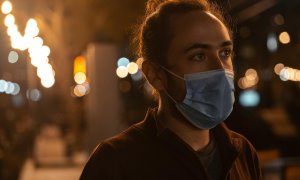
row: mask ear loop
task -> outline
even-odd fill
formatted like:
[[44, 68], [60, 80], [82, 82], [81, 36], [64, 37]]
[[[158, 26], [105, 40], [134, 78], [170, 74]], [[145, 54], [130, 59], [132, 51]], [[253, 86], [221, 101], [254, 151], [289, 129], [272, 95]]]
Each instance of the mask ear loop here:
[[[159, 64], [158, 64], [161, 68], [169, 73], [174, 76], [180, 79], [185, 81], [186, 80], [182, 77], [171, 71], [163, 66]], [[179, 103], [166, 91], [164, 91], [169, 98], [176, 104]]]
[[178, 78], [182, 80], [186, 80], [184, 78], [171, 71], [163, 66], [159, 64], [160, 67], [169, 73]]

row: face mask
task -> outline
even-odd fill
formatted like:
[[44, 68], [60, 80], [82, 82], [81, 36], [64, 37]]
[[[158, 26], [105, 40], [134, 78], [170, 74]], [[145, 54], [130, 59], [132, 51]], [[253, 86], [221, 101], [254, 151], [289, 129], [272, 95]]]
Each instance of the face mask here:
[[176, 107], [181, 114], [193, 125], [200, 129], [210, 129], [221, 123], [223, 121], [229, 116], [232, 111], [235, 98], [234, 97], [234, 91], [233, 70], [221, 69], [184, 75], [184, 78], [163, 67], [162, 68], [166, 71], [176, 77], [184, 80], [186, 84], [186, 95], [183, 102], [177, 102], [167, 93], [168, 96], [176, 103]]

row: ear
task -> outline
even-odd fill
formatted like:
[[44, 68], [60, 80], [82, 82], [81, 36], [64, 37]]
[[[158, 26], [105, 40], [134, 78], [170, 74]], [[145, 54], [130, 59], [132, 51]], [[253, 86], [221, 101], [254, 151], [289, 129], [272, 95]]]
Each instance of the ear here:
[[149, 61], [144, 61], [142, 65], [142, 70], [146, 78], [151, 85], [158, 91], [160, 91], [164, 89], [163, 78], [161, 72], [161, 68], [157, 65], [156, 64]]

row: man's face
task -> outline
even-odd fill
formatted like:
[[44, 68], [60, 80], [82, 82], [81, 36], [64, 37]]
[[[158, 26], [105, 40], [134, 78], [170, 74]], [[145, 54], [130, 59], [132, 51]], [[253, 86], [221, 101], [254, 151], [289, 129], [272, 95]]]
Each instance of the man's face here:
[[[167, 54], [167, 60], [168, 68], [173, 72], [183, 77], [186, 74], [208, 71], [218, 69], [233, 69], [232, 62], [232, 53], [233, 45], [228, 31], [224, 24], [214, 16], [208, 13], [201, 11], [194, 11], [181, 16], [174, 16], [171, 25], [171, 29], [173, 36]], [[171, 75], [166, 72], [167, 80], [166, 89], [175, 100], [181, 102], [184, 98], [186, 93], [184, 81]]]

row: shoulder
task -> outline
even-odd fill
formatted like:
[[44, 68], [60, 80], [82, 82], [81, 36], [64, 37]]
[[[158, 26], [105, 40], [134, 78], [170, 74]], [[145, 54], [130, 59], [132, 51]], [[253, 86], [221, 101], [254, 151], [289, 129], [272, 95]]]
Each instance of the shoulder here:
[[[232, 144], [234, 145], [238, 152], [238, 158], [236, 162], [241, 162], [237, 164], [239, 164], [240, 169], [241, 168], [245, 167], [244, 172], [249, 172], [249, 176], [250, 174], [252, 177], [252, 179], [262, 179], [261, 170], [259, 161], [256, 149], [254, 147], [250, 141], [247, 138], [240, 134], [236, 132], [230, 130], [230, 136]], [[242, 164], [243, 166], [244, 167], [240, 167]]]
[[222, 122], [215, 130], [215, 134], [217, 134], [221, 140], [233, 145], [237, 151], [242, 152], [248, 151], [251, 153], [257, 154], [256, 153], [256, 151], [254, 147], [250, 141], [244, 136], [241, 134], [234, 131], [230, 129], [223, 123]]
[[132, 126], [120, 133], [116, 135], [101, 142], [97, 149], [102, 148], [102, 146], [108, 146], [113, 149], [117, 150], [121, 150], [127, 148], [135, 148], [135, 146], [137, 146], [141, 144], [141, 142], [145, 143], [152, 139], [151, 138], [151, 137], [141, 129], [137, 128], [136, 125], [132, 125]]
[[106, 158], [110, 157], [113, 158], [119, 157], [119, 160], [125, 156], [135, 155], [133, 154], [141, 151], [145, 152], [152, 149], [153, 145], [153, 144], [158, 143], [157, 142], [154, 136], [153, 136], [147, 132], [147, 128], [142, 127], [139, 125], [144, 123], [145, 122], [140, 122], [142, 123], [135, 124], [131, 126], [127, 129], [120, 133], [103, 141], [97, 145], [92, 154], [89, 161], [97, 160], [103, 156]]
[[84, 168], [80, 179], [96, 179], [100, 177], [104, 179], [118, 179], [119, 171], [121, 171], [121, 167], [120, 162], [124, 160], [124, 158], [132, 156], [135, 152], [140, 143], [139, 142], [145, 138], [143, 134], [139, 132], [139, 130], [133, 126], [115, 136], [105, 140], [98, 144], [92, 153], [89, 159]]

